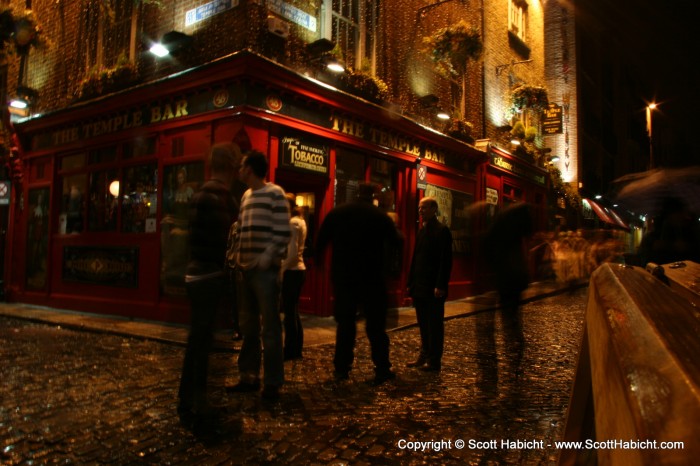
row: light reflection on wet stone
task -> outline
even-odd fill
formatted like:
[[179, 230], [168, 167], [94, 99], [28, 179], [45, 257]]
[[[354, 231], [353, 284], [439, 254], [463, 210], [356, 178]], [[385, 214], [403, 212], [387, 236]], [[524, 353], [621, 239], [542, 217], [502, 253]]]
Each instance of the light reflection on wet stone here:
[[[398, 440], [541, 439], [549, 443], [561, 436], [581, 337], [586, 289], [524, 306], [525, 350], [520, 372], [513, 364], [502, 335], [499, 315], [484, 313], [446, 322], [446, 347], [442, 373], [428, 374], [404, 366], [414, 355], [418, 339], [417, 327], [391, 333], [391, 357], [399, 379], [374, 389], [367, 384], [373, 373], [368, 344], [360, 328], [354, 369], [349, 382], [335, 383], [332, 379], [332, 346], [305, 350], [304, 360], [287, 363], [287, 381], [279, 403], [264, 403], [257, 394], [231, 395], [223, 388], [238, 381], [234, 355], [222, 353], [211, 355], [210, 397], [224, 408], [219, 438], [199, 439], [180, 426], [175, 410], [183, 348], [153, 342], [70, 330], [0, 318], [0, 357], [9, 363], [3, 368], [0, 389], [0, 464], [63, 462], [127, 464], [142, 462], [161, 464], [191, 463], [276, 464], [282, 463], [351, 464], [554, 464], [558, 453], [553, 450], [492, 450], [448, 449], [420, 452], [398, 449]], [[483, 324], [494, 327], [493, 337], [485, 341], [479, 329]]]

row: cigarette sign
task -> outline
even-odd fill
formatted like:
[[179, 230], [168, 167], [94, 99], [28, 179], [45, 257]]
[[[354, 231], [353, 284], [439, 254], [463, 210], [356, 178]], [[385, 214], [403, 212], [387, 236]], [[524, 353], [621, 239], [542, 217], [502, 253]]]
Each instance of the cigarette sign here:
[[0, 181], [0, 205], [9, 205], [10, 201], [11, 186], [9, 181]]

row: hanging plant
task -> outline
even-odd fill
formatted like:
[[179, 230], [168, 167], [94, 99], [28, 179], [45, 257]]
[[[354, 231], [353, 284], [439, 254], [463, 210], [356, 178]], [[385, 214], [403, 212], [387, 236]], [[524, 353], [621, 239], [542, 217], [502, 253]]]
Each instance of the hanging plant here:
[[510, 96], [510, 110], [513, 114], [522, 112], [524, 110], [532, 110], [540, 112], [548, 107], [548, 96], [547, 91], [544, 87], [531, 85], [522, 84], [512, 88]]
[[360, 71], [349, 70], [342, 77], [351, 92], [354, 92], [370, 101], [379, 103], [388, 99], [389, 93], [387, 84], [379, 78], [366, 72]]
[[461, 20], [453, 25], [439, 30], [433, 34], [423, 38], [423, 43], [432, 60], [440, 73], [449, 77], [458, 77], [464, 75], [469, 60], [476, 60], [480, 58], [483, 51], [483, 43], [478, 29]]
[[567, 206], [573, 209], [579, 209], [582, 202], [581, 197], [577, 190], [571, 186], [571, 184], [564, 182], [559, 168], [549, 165], [548, 170], [551, 182], [551, 192], [557, 199], [563, 199]]
[[474, 125], [470, 122], [459, 118], [455, 118], [448, 122], [444, 133], [456, 139], [470, 143], [474, 143], [475, 141], [474, 137], [472, 136], [473, 126]]
[[85, 100], [122, 89], [135, 82], [138, 78], [138, 73], [136, 67], [123, 54], [118, 58], [116, 66], [110, 68], [98, 67], [92, 68], [84, 79], [80, 81], [76, 94], [78, 100]]

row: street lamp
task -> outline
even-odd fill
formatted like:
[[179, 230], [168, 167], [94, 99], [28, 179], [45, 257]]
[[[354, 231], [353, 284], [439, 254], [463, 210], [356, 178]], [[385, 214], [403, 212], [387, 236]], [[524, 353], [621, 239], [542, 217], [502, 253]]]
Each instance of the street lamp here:
[[654, 167], [653, 147], [652, 128], [652, 114], [653, 110], [657, 107], [656, 103], [651, 102], [646, 108], [646, 117], [647, 131], [649, 139], [649, 169], [653, 169]]

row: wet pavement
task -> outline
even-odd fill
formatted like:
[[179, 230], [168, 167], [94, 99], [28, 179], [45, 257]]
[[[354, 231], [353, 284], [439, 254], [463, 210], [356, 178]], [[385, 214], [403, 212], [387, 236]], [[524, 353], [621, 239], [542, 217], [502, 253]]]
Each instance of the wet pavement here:
[[[348, 382], [332, 382], [333, 345], [326, 340], [304, 349], [304, 360], [285, 362], [287, 380], [278, 403], [262, 401], [259, 394], [231, 394], [224, 389], [238, 381], [234, 352], [219, 351], [211, 355], [210, 397], [223, 410], [218, 431], [197, 436], [181, 426], [176, 413], [177, 391], [184, 347], [154, 339], [90, 331], [8, 317], [0, 317], [0, 348], [2, 383], [0, 387], [0, 461], [4, 464], [292, 464], [346, 465], [385, 464], [555, 464], [558, 454], [552, 443], [561, 438], [581, 339], [587, 288], [532, 301], [523, 307], [523, 326], [526, 344], [521, 365], [517, 367], [511, 342], [504, 338], [499, 313], [488, 306], [463, 315], [456, 312], [446, 323], [446, 346], [442, 373], [427, 373], [405, 367], [416, 355], [419, 337], [415, 325], [399, 325], [390, 333], [392, 358], [398, 378], [375, 388], [366, 382], [373, 376], [368, 344], [360, 324], [355, 366]], [[508, 449], [501, 441], [513, 441]]]

